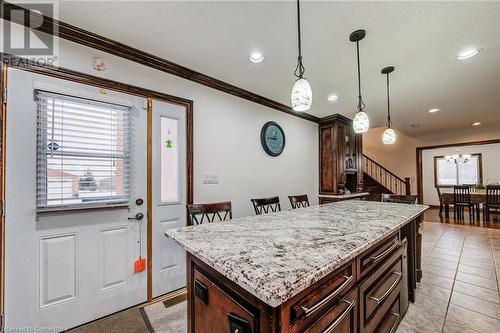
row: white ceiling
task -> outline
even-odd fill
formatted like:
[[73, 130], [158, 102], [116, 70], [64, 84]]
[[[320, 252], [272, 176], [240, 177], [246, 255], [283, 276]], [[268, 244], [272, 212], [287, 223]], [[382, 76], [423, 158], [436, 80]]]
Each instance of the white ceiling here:
[[[385, 77], [379, 73], [384, 66], [393, 65], [395, 70], [391, 77], [391, 102], [395, 127], [412, 136], [469, 128], [472, 122], [481, 121], [486, 126], [500, 126], [500, 2], [407, 2], [403, 1], [383, 2], [370, 2], [302, 1], [303, 56], [306, 74], [313, 88], [313, 104], [310, 113], [320, 117], [335, 113], [353, 117], [357, 100], [355, 45], [348, 40], [349, 33], [360, 28], [367, 30], [367, 37], [360, 43], [363, 95], [373, 127], [385, 125], [386, 101]], [[212, 76], [288, 105], [297, 55], [296, 28], [296, 6], [294, 1], [253, 1], [193, 2], [151, 1], [107, 2], [72, 1], [60, 3], [59, 14], [60, 20], [119, 41]], [[456, 61], [455, 55], [470, 46], [485, 49], [478, 56], [464, 61]], [[248, 62], [248, 54], [256, 49], [264, 53], [266, 60], [258, 65]], [[333, 103], [326, 100], [330, 93], [338, 94], [339, 100]], [[426, 111], [432, 107], [440, 107], [444, 111], [432, 115]], [[411, 124], [420, 124], [415, 129]]]

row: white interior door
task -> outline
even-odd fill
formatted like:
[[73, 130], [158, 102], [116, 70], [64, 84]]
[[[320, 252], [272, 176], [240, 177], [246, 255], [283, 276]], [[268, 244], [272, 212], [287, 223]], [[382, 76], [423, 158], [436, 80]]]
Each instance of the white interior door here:
[[186, 211], [185, 207], [186, 201], [185, 185], [186, 175], [185, 108], [158, 101], [153, 101], [152, 109], [153, 115], [153, 208], [152, 248], [153, 258], [152, 262], [153, 298], [180, 288], [186, 286], [185, 257], [185, 251], [175, 243], [164, 236], [167, 229], [185, 226]]
[[[145, 103], [144, 99], [108, 91], [103, 97], [98, 88], [69, 82], [17, 70], [9, 69], [8, 74], [6, 173], [6, 264], [5, 322], [6, 328], [27, 327], [48, 327], [60, 330], [70, 328], [145, 301], [146, 301], [147, 272], [134, 273], [134, 262], [139, 256], [139, 242], [142, 238], [142, 256], [145, 254], [146, 222], [140, 234], [137, 220], [127, 220], [141, 210], [146, 215], [146, 134], [147, 114], [144, 110]], [[70, 89], [88, 97], [95, 96], [114, 101], [123, 100], [130, 104], [129, 114], [130, 178], [130, 199], [120, 208], [89, 209], [80, 211], [67, 211], [54, 214], [37, 214], [37, 144], [37, 102], [34, 98], [34, 85], [40, 83], [52, 85], [66, 91]], [[76, 171], [73, 175], [68, 170], [65, 177], [74, 180], [72, 185], [82, 192], [82, 174]], [[105, 186], [105, 180], [95, 178], [93, 186]], [[135, 204], [136, 198], [144, 198], [144, 204], [140, 207]], [[71, 186], [61, 186], [62, 191], [71, 190]], [[92, 134], [81, 133], [88, 136], [90, 142], [94, 139]], [[114, 187], [113, 193], [119, 191]], [[94, 122], [91, 118], [88, 125]]]

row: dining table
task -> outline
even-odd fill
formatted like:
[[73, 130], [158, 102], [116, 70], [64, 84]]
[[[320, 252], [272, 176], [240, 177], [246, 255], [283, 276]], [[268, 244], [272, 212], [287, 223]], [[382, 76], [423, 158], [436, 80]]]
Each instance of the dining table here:
[[[450, 204], [454, 204], [454, 193], [452, 192], [443, 192], [441, 195], [441, 199], [443, 206], [444, 204], [445, 217], [449, 218], [449, 208]], [[470, 192], [471, 203], [476, 204], [484, 204], [486, 201], [486, 190], [475, 190], [474, 192]], [[479, 218], [480, 213], [478, 209], [477, 211], [477, 215]]]

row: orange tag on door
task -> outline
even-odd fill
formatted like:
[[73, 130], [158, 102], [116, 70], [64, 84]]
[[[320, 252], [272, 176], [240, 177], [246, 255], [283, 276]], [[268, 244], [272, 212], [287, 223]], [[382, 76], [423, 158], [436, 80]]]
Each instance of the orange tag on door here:
[[145, 258], [139, 257], [134, 263], [134, 273], [139, 273], [145, 270], [146, 260]]

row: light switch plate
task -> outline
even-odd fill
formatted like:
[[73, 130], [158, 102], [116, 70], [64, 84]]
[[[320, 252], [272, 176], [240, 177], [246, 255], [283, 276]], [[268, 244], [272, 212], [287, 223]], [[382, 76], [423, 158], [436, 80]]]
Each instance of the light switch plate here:
[[217, 175], [204, 175], [203, 178], [203, 184], [218, 184], [219, 182], [219, 176]]

